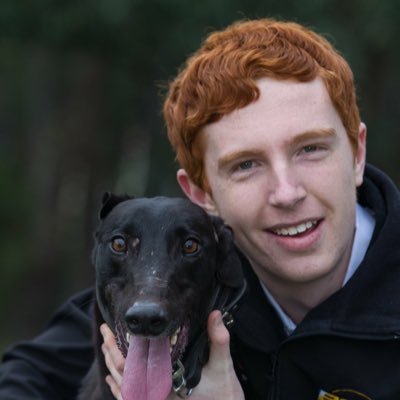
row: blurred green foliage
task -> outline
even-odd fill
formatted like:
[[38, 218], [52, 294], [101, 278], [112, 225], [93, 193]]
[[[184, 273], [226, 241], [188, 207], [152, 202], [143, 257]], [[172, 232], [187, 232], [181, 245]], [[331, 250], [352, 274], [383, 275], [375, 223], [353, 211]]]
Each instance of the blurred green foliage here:
[[400, 6], [397, 0], [216, 0], [189, 1], [185, 0], [2, 0], [0, 7], [0, 189], [0, 219], [2, 227], [0, 245], [0, 312], [3, 321], [0, 339], [0, 351], [13, 342], [30, 337], [40, 330], [56, 306], [68, 295], [92, 283], [93, 273], [90, 263], [90, 248], [102, 192], [107, 190], [142, 195], [180, 195], [175, 179], [174, 156], [168, 145], [161, 116], [162, 94], [166, 83], [189, 54], [194, 51], [208, 32], [221, 28], [238, 19], [269, 16], [301, 22], [326, 35], [349, 61], [355, 73], [362, 115], [369, 128], [368, 159], [384, 169], [399, 183], [400, 179], [399, 158], [400, 138], [397, 120], [399, 116], [400, 68]]

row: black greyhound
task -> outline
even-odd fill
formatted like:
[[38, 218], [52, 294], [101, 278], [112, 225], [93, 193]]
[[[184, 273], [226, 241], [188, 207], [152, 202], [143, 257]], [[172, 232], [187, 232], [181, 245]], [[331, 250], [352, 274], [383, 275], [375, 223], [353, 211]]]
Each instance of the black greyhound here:
[[245, 290], [245, 284], [238, 255], [234, 249], [231, 230], [219, 218], [211, 217], [203, 210], [186, 199], [161, 197], [151, 198], [133, 198], [105, 193], [93, 253], [93, 262], [96, 269], [96, 319], [95, 323], [96, 347], [96, 360], [84, 381], [78, 400], [93, 400], [114, 399], [103, 377], [108, 373], [100, 347], [102, 341], [98, 329], [101, 322], [106, 322], [115, 334], [118, 345], [126, 360], [122, 386], [123, 400], [165, 400], [172, 388], [183, 398], [200, 381], [202, 367], [208, 358], [208, 346], [206, 328], [206, 321], [211, 309], [221, 309], [226, 318]]

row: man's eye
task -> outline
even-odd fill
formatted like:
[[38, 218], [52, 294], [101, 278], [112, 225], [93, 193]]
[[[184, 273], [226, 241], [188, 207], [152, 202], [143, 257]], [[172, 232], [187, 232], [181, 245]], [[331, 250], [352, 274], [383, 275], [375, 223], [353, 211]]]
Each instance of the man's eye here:
[[186, 254], [191, 255], [197, 253], [200, 247], [199, 243], [194, 239], [189, 239], [185, 241], [182, 248], [183, 253]]
[[123, 253], [127, 251], [127, 246], [126, 242], [124, 238], [120, 236], [113, 237], [110, 244], [113, 251], [117, 253]]
[[303, 146], [303, 151], [306, 153], [308, 153], [316, 151], [319, 148], [315, 145], [308, 145], [304, 147]]
[[241, 170], [246, 170], [252, 168], [254, 166], [254, 162], [251, 160], [247, 160], [243, 162], [241, 162], [238, 166], [238, 168]]

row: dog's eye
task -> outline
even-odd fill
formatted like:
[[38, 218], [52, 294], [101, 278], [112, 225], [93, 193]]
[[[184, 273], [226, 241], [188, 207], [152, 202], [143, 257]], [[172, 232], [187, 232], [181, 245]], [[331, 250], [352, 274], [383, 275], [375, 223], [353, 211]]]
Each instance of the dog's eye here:
[[183, 245], [183, 252], [186, 254], [195, 254], [199, 249], [199, 243], [195, 240], [193, 239], [189, 239], [185, 241]]
[[120, 253], [126, 252], [127, 248], [126, 242], [125, 241], [122, 237], [118, 236], [111, 239], [111, 247], [115, 252]]

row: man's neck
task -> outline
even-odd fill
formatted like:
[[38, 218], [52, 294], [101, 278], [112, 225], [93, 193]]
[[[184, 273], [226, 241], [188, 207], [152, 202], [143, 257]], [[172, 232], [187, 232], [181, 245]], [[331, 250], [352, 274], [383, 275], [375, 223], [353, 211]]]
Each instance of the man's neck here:
[[286, 326], [290, 325], [293, 330], [293, 322], [297, 324], [302, 321], [306, 314], [312, 309], [320, 304], [338, 290], [349, 280], [356, 270], [363, 259], [370, 243], [375, 226], [375, 220], [371, 211], [357, 205], [356, 212], [356, 231], [352, 247], [348, 254], [344, 255], [338, 266], [333, 272], [322, 279], [306, 283], [293, 283], [283, 282], [269, 276], [259, 276], [261, 284], [263, 285], [267, 295], [274, 306], [281, 314], [280, 309], [287, 314], [286, 316], [280, 315], [284, 319], [291, 319]]
[[282, 283], [273, 279], [267, 278], [261, 280], [264, 286], [283, 310], [291, 319], [296, 324], [300, 323], [308, 312], [320, 304], [338, 290], [342, 287], [347, 268], [350, 253], [339, 267], [330, 274], [321, 279], [312, 282], [287, 284], [287, 282]]

